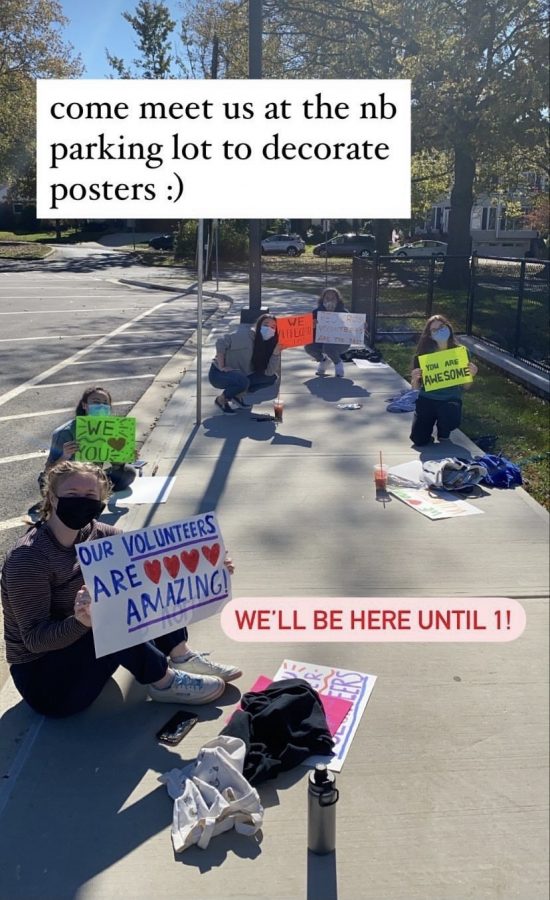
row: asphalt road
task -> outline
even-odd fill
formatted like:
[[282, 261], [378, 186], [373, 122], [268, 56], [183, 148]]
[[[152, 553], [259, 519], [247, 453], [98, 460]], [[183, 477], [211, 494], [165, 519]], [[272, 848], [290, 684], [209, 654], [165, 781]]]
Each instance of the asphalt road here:
[[[66, 248], [44, 263], [9, 263], [0, 267], [0, 566], [8, 549], [26, 529], [20, 519], [39, 498], [37, 478], [43, 467], [53, 428], [70, 419], [85, 387], [102, 383], [112, 392], [116, 413], [127, 414], [150, 386], [159, 372], [196, 329], [196, 297], [119, 284], [118, 277], [163, 281], [176, 273], [161, 274], [143, 267], [130, 267], [128, 256], [113, 251]], [[214, 302], [205, 303], [205, 317], [215, 309]], [[0, 686], [4, 681], [0, 665]]]

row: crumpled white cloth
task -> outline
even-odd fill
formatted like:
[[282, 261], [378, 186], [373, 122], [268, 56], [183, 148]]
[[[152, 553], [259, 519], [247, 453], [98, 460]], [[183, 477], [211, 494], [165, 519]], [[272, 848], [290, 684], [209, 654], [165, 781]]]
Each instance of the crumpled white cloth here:
[[246, 750], [244, 742], [239, 738], [228, 736], [219, 736], [204, 744], [194, 761], [182, 769], [176, 768], [160, 776], [159, 780], [166, 785], [169, 794], [174, 800], [171, 834], [174, 851], [178, 854], [196, 843], [201, 849], [206, 849], [212, 837], [234, 828], [240, 834], [251, 836], [259, 831], [263, 822], [263, 810], [258, 793], [242, 775]]

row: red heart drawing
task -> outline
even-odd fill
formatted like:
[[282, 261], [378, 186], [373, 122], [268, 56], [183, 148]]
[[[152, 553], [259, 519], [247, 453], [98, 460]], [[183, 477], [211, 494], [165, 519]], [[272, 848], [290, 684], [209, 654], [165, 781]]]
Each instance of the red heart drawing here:
[[116, 451], [122, 450], [126, 443], [125, 438], [111, 438], [107, 440], [108, 445]]
[[205, 546], [201, 548], [202, 552], [206, 559], [210, 562], [212, 566], [215, 566], [220, 554], [220, 546], [217, 542], [209, 547]]
[[200, 558], [198, 550], [196, 548], [190, 551], [182, 551], [180, 557], [184, 565], [191, 573], [195, 572], [199, 563]]
[[159, 583], [162, 574], [161, 569], [161, 564], [159, 560], [155, 559], [156, 560], [149, 560], [144, 563], [144, 570], [147, 577], [152, 581], [157, 584]]
[[180, 567], [180, 563], [177, 554], [172, 556], [168, 556], [163, 558], [163, 564], [165, 568], [173, 579], [177, 576]]

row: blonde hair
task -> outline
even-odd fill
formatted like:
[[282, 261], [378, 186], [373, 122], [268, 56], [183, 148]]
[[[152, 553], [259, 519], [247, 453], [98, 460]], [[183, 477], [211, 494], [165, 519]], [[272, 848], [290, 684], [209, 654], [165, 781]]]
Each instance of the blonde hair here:
[[66, 460], [50, 468], [45, 474], [44, 499], [40, 509], [40, 519], [45, 520], [49, 518], [53, 510], [51, 499], [52, 495], [58, 496], [58, 490], [62, 483], [67, 477], [77, 474], [91, 474], [97, 479], [99, 486], [100, 499], [105, 502], [111, 493], [110, 483], [105, 472], [99, 467], [91, 463]]

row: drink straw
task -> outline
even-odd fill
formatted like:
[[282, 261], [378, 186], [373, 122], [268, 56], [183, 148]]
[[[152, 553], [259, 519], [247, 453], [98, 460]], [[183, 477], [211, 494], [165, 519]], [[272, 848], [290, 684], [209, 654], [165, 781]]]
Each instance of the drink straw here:
[[382, 464], [383, 466], [382, 459], [382, 451], [379, 451], [380, 463], [380, 471], [382, 471]]

